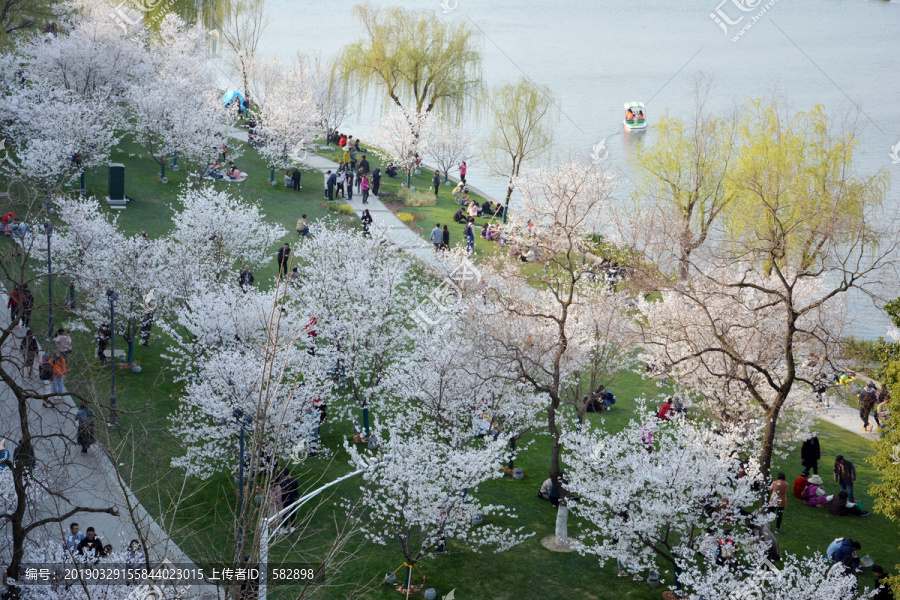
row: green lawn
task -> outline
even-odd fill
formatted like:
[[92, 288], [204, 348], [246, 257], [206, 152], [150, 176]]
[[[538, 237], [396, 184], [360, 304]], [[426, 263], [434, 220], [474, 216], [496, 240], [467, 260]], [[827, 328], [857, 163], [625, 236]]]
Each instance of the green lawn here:
[[[527, 473], [523, 481], [507, 477], [484, 484], [477, 493], [482, 500], [514, 506], [519, 516], [510, 526], [523, 526], [537, 535], [507, 553], [478, 555], [462, 552], [458, 543], [448, 543], [450, 553], [419, 565], [441, 597], [455, 587], [458, 598], [539, 599], [562, 596], [573, 599], [614, 598], [656, 599], [662, 595], [645, 584], [615, 577], [615, 564], [599, 566], [595, 558], [548, 552], [539, 541], [554, 532], [555, 509], [535, 496], [548, 471], [550, 440], [541, 434], [517, 462]], [[136, 359], [143, 367], [141, 374], [120, 371], [117, 377], [118, 404], [123, 410], [120, 428], [111, 432], [109, 442], [128, 441], [136, 451], [121, 456], [122, 470], [151, 515], [170, 513], [172, 499], [182, 487], [182, 473], [169, 467], [169, 460], [180, 453], [179, 441], [170, 435], [168, 417], [176, 409], [179, 387], [172, 383], [163, 354], [165, 342], [155, 336], [149, 348], [137, 346]], [[808, 508], [791, 496], [780, 541], [784, 550], [797, 553], [824, 549], [833, 537], [850, 535], [863, 543], [863, 552], [890, 569], [900, 561], [898, 525], [876, 514], [863, 519], [832, 517], [826, 510]], [[228, 553], [231, 508], [236, 498], [234, 482], [226, 474], [204, 483], [190, 478], [184, 487], [190, 499], [182, 502], [170, 533], [195, 561], [214, 560]], [[134, 199], [119, 217], [125, 230], [159, 235], [170, 226], [177, 185], [185, 173], [168, 173], [171, 181], [167, 186], [156, 181], [157, 165], [150, 159], [127, 156], [141, 151], [127, 142], [113, 159], [126, 164], [126, 194]], [[321, 174], [306, 171], [302, 193], [267, 184], [268, 168], [250, 149], [237, 163], [251, 177], [243, 183], [216, 183], [220, 187], [261, 203], [268, 219], [285, 225], [293, 241], [294, 222], [303, 211], [313, 220], [329, 213], [322, 206]], [[830, 461], [839, 452], [855, 462], [858, 472], [857, 496], [868, 509], [874, 504], [865, 489], [877, 476], [864, 460], [871, 450], [871, 443], [857, 435], [823, 423], [818, 428], [824, 455], [822, 473], [829, 493], [837, 488], [830, 480]], [[70, 383], [85, 394], [104, 399], [108, 394], [107, 371], [101, 370], [93, 356], [93, 337], [87, 333], [75, 333], [76, 351], [71, 367], [79, 374]], [[301, 483], [328, 481], [348, 471], [340, 444], [349, 431], [346, 424], [327, 423], [322, 432], [324, 444], [339, 454], [335, 461], [308, 459]], [[376, 578], [400, 566], [403, 557], [395, 548], [368, 546], [343, 574], [347, 581]], [[634, 399], [641, 395], [656, 396], [655, 386], [630, 373], [614, 388], [618, 401], [613, 411], [605, 415], [603, 426], [615, 431], [624, 426], [635, 407]], [[273, 550], [272, 561], [308, 550], [330, 537], [337, 508], [332, 504], [324, 506], [314, 522], [315, 535], [288, 552], [286, 544]], [[436, 207], [408, 208], [442, 224], [456, 211], [447, 187]], [[799, 448], [773, 469], [785, 471], [791, 483], [799, 472]], [[90, 192], [104, 197], [106, 176], [101, 170], [86, 178]], [[387, 599], [400, 597], [392, 588], [384, 585], [366, 597]], [[358, 482], [349, 482], [340, 487], [338, 496], [351, 497], [358, 492]], [[322, 592], [322, 598], [346, 598], [346, 591], [338, 589]], [[258, 281], [270, 278], [275, 272], [274, 264], [257, 274]], [[389, 193], [399, 187], [399, 178], [393, 182], [385, 180], [382, 189]], [[580, 528], [577, 517], [570, 519], [570, 535], [577, 536]], [[46, 312], [36, 311], [34, 321], [46, 323]], [[428, 181], [423, 174], [413, 184], [425, 189]], [[861, 580], [865, 586], [873, 582], [869, 572]], [[489, 243], [478, 238], [481, 247]]]

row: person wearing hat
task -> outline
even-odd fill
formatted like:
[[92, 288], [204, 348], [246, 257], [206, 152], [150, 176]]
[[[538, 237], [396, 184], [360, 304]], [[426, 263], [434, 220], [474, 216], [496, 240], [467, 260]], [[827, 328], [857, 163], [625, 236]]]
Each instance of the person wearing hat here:
[[801, 498], [806, 506], [821, 507], [828, 503], [823, 486], [823, 481], [819, 475], [813, 475], [809, 480], [807, 485], [801, 494]]
[[854, 483], [856, 479], [856, 474], [855, 467], [851, 461], [847, 460], [841, 455], [837, 455], [835, 460], [834, 471], [834, 480], [839, 483], [841, 491], [848, 491], [849, 502], [855, 502], [854, 493]]
[[819, 441], [816, 432], [811, 432], [807, 440], [803, 444], [801, 448], [801, 463], [804, 467], [803, 476], [808, 478], [811, 469], [814, 474], [818, 474], [817, 464], [821, 456]]

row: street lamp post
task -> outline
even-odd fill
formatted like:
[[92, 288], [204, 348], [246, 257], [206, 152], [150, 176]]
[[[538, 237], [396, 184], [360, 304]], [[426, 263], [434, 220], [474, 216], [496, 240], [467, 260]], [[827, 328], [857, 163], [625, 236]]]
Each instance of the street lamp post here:
[[311, 492], [284, 508], [274, 516], [262, 519], [262, 532], [260, 542], [260, 557], [259, 584], [257, 600], [267, 600], [267, 568], [271, 525], [282, 519], [286, 519], [307, 502], [321, 493], [325, 490], [359, 474], [372, 471], [387, 464], [393, 457], [389, 454], [385, 456], [386, 460], [352, 472]]
[[240, 408], [235, 408], [233, 414], [240, 429], [239, 438], [239, 464], [238, 485], [239, 489], [238, 504], [238, 535], [236, 544], [238, 557], [238, 561], [242, 559], [242, 547], [243, 527], [242, 516], [244, 489], [243, 467], [244, 465], [244, 445], [246, 426], [252, 424], [252, 417], [244, 414]]
[[109, 425], [113, 426], [117, 425], [115, 384], [116, 357], [115, 352], [115, 303], [118, 297], [116, 292], [109, 288], [106, 294], [109, 302], [110, 318], [110, 327], [111, 379], [110, 412], [110, 420]]
[[47, 238], [47, 253], [48, 284], [49, 302], [49, 322], [48, 341], [53, 339], [54, 324], [53, 315], [52, 282], [52, 269], [51, 246], [51, 239], [53, 227], [52, 223], [48, 220], [44, 223], [44, 227]]

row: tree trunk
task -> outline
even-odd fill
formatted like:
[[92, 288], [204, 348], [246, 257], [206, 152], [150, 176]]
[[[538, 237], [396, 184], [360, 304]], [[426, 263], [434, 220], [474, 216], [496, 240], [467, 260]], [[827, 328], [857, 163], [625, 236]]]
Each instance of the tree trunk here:
[[507, 223], [510, 198], [513, 191], [513, 187], [510, 179], [505, 199], [503, 214], [503, 224]]
[[562, 545], [567, 544], [567, 520], [568, 510], [565, 504], [566, 493], [561, 484], [562, 474], [560, 460], [561, 446], [559, 432], [556, 423], [556, 416], [559, 405], [559, 398], [554, 396], [548, 409], [548, 430], [552, 438], [550, 478], [559, 493], [560, 503], [556, 524], [556, 534], [557, 542]]
[[557, 544], [561, 546], [568, 546], [567, 527], [568, 509], [562, 500], [559, 505], [556, 520], [555, 535]]
[[770, 473], [774, 442], [776, 431], [777, 420], [780, 412], [781, 402], [777, 399], [772, 405], [766, 416], [766, 425], [760, 453], [760, 467], [762, 474], [768, 477]]

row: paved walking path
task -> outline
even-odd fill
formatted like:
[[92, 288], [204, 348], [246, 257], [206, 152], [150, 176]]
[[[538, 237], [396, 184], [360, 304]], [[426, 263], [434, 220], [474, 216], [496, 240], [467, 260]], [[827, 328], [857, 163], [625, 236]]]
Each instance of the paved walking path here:
[[[175, 564], [190, 565], [191, 561], [143, 507], [128, 487], [119, 478], [115, 467], [99, 444], [92, 445], [86, 455], [73, 443], [76, 436], [75, 414], [77, 410], [70, 396], [53, 399], [54, 408], [46, 408], [40, 399], [28, 400], [28, 420], [32, 436], [39, 437], [35, 442], [35, 456], [55, 496], [46, 496], [35, 508], [35, 513], [28, 521], [63, 514], [76, 507], [97, 508], [115, 507], [119, 516], [103, 513], [77, 513], [62, 523], [50, 523], [28, 537], [33, 541], [50, 540], [62, 542], [71, 522], [78, 522], [82, 532], [93, 526], [104, 544], [111, 544], [115, 550], [124, 550], [132, 539], [138, 538], [137, 527], [143, 532], [151, 552], [151, 565], [165, 559]], [[18, 412], [18, 402], [10, 388], [4, 384], [0, 386], [0, 437], [7, 439], [6, 448], [10, 450], [22, 438]], [[7, 359], [5, 367], [14, 373], [22, 366], [18, 346], [26, 330], [20, 326], [8, 340], [3, 355]], [[36, 367], [30, 377], [21, 372], [17, 378], [18, 384], [37, 393], [50, 393], [50, 382], [40, 381]], [[212, 585], [193, 589], [202, 598], [213, 599], [217, 597]], [[95, 428], [106, 427], [102, 420], [95, 418]], [[4, 315], [0, 321], [4, 327], [8, 322], [8, 315]], [[0, 302], [8, 298], [5, 291], [0, 291]], [[39, 343], [46, 347], [47, 343], [39, 338]], [[130, 517], [128, 505], [135, 519]]]
[[862, 430], [862, 421], [859, 415], [859, 410], [848, 405], [835, 393], [829, 392], [829, 402], [830, 406], [818, 409], [817, 418], [836, 425], [867, 439], [872, 440], [878, 439], [879, 435], [874, 418], [875, 408], [872, 409], [869, 419], [870, 424], [874, 426], [871, 433]]

